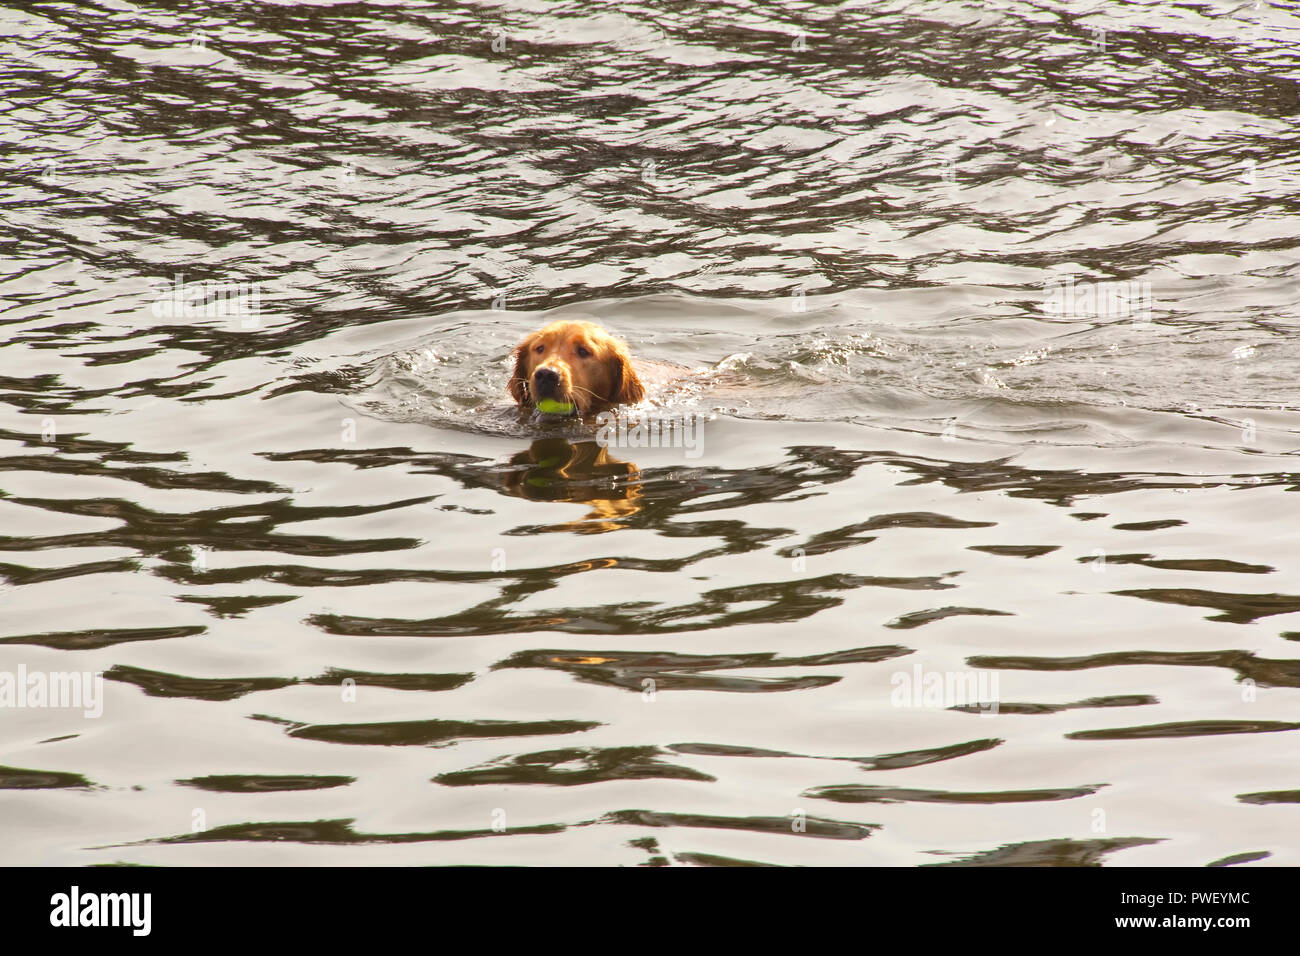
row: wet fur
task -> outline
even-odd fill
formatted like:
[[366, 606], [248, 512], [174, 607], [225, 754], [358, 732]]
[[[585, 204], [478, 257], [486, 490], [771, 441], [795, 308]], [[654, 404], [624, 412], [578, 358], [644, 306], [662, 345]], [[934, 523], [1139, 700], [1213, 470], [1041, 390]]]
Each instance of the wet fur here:
[[645, 389], [632, 363], [626, 344], [593, 322], [561, 319], [531, 333], [514, 349], [515, 366], [506, 390], [522, 408], [535, 408], [538, 400], [548, 398], [575, 405], [577, 415], [586, 416], [621, 405], [636, 404], [644, 399]]

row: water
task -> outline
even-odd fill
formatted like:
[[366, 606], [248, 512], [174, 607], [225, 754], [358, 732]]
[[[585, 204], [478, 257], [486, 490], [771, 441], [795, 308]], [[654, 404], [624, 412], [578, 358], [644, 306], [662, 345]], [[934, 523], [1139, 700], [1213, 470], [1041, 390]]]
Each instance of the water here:
[[[1300, 572], [1294, 528], [1298, 436], [1300, 19], [1291, 7], [1220, 3], [970, 3], [611, 5], [569, 3], [136, 5], [106, 0], [4, 11], [0, 289], [0, 673], [103, 672], [102, 715], [75, 708], [8, 707], [0, 720], [0, 860], [23, 864], [768, 864], [901, 865], [1299, 863]], [[655, 414], [699, 424], [697, 448], [601, 448], [592, 425], [521, 421], [504, 394], [511, 347], [550, 316], [593, 315], [645, 358], [692, 370], [650, 394]], [[177, 282], [210, 307], [175, 308]]]

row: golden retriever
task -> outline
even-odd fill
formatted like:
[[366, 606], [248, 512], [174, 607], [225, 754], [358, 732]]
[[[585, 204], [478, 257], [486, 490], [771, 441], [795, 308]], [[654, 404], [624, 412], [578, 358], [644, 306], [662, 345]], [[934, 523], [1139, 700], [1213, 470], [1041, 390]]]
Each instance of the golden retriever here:
[[508, 392], [521, 407], [537, 409], [539, 403], [555, 402], [572, 408], [563, 414], [586, 416], [624, 404], [636, 404], [644, 399], [645, 389], [631, 362], [626, 344], [610, 335], [596, 323], [579, 320], [558, 320], [528, 335], [515, 350], [515, 368], [508, 384]]

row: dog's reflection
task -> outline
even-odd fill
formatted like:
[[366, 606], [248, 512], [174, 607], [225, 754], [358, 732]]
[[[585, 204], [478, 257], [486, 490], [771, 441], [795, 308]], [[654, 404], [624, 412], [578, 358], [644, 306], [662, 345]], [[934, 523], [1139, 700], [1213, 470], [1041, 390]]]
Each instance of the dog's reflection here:
[[505, 491], [535, 501], [576, 502], [589, 505], [592, 509], [583, 520], [548, 526], [547, 530], [595, 533], [615, 530], [625, 526], [625, 520], [640, 511], [641, 486], [639, 469], [635, 464], [611, 457], [606, 448], [596, 441], [571, 442], [558, 436], [535, 440], [528, 449], [518, 453], [509, 460], [513, 468], [504, 474]]

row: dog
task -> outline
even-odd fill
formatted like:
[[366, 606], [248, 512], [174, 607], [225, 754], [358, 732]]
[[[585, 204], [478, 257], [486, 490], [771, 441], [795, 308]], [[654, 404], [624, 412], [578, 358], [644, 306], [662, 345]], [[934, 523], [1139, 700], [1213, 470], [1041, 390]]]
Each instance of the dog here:
[[632, 362], [626, 344], [593, 322], [570, 319], [553, 322], [527, 336], [516, 348], [514, 354], [515, 366], [507, 387], [512, 398], [522, 409], [538, 409], [538, 403], [556, 402], [568, 409], [560, 414], [584, 417], [622, 405], [635, 405], [645, 398], [645, 388]]

